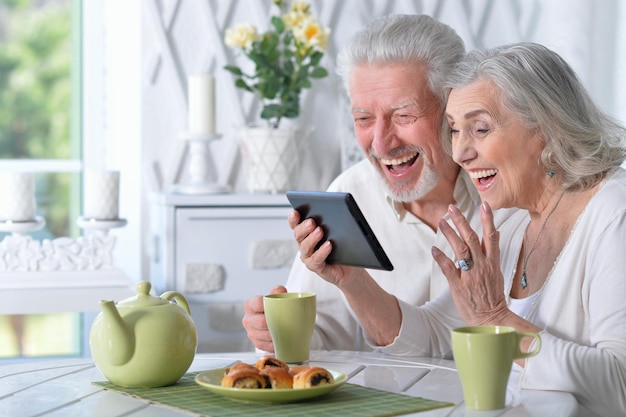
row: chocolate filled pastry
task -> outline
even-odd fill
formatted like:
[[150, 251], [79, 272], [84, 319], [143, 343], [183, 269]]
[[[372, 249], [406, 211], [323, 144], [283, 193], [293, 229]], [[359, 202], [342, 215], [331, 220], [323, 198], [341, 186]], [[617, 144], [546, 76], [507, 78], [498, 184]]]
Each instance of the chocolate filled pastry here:
[[267, 381], [268, 388], [281, 389], [291, 389], [293, 385], [293, 378], [291, 374], [286, 370], [280, 367], [272, 366], [267, 366], [258, 372], [265, 377]]
[[276, 358], [268, 356], [265, 356], [257, 361], [256, 364], [256, 368], [260, 370], [266, 367], [279, 367], [287, 371], [289, 371], [289, 366], [284, 362]]
[[258, 389], [268, 388], [268, 384], [266, 378], [260, 374], [258, 370], [248, 370], [244, 369], [242, 370], [232, 371], [222, 377], [221, 384], [222, 387], [233, 388]]
[[240, 370], [249, 370], [258, 371], [258, 369], [254, 366], [246, 363], [240, 362], [238, 362], [225, 370], [225, 374], [226, 374]]
[[302, 388], [309, 388], [324, 385], [332, 384], [334, 381], [332, 374], [327, 370], [323, 368], [317, 367], [311, 367], [308, 369], [302, 370], [294, 376], [293, 381], [293, 388], [301, 389]]
[[293, 376], [294, 376], [299, 373], [310, 368], [310, 366], [303, 365], [301, 366], [296, 366], [292, 367], [289, 369], [289, 373]]

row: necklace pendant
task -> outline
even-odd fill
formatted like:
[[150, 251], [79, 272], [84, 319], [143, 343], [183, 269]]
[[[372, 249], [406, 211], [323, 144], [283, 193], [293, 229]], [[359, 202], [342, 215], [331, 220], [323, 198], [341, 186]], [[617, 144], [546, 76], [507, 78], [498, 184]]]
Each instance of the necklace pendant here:
[[521, 285], [524, 290], [527, 286], [527, 283], [526, 274], [527, 273], [523, 272], [521, 281]]

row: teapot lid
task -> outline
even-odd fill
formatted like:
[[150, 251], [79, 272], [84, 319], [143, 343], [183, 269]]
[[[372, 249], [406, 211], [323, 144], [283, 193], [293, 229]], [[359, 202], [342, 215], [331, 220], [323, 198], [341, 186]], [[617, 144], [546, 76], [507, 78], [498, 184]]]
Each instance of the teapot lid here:
[[151, 289], [151, 283], [147, 281], [141, 281], [136, 284], [137, 295], [128, 298], [120, 301], [116, 304], [119, 306], [128, 307], [147, 307], [168, 304], [171, 302], [160, 297], [152, 296], [149, 294]]

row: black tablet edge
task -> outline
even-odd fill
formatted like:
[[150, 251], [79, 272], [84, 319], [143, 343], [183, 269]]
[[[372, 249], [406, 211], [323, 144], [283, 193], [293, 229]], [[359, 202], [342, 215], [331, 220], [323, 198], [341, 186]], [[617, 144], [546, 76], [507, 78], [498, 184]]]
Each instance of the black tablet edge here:
[[352, 194], [348, 192], [346, 196], [348, 203], [348, 207], [353, 217], [357, 222], [367, 241], [379, 262], [383, 268], [383, 270], [389, 271], [393, 271], [393, 266], [382, 246], [370, 226], [358, 205]]

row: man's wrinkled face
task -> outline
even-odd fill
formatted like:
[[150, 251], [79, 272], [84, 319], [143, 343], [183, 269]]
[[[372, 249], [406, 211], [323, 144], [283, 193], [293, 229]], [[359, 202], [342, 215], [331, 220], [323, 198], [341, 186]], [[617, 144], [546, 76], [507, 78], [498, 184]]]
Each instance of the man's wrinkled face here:
[[381, 175], [392, 197], [399, 201], [409, 202], [420, 198], [431, 190], [436, 185], [443, 167], [450, 164], [450, 157], [445, 154], [440, 145], [438, 131], [440, 124], [440, 100], [429, 90], [423, 65], [365, 66], [355, 67], [351, 73], [349, 86], [352, 112], [356, 137], [362, 149]]

